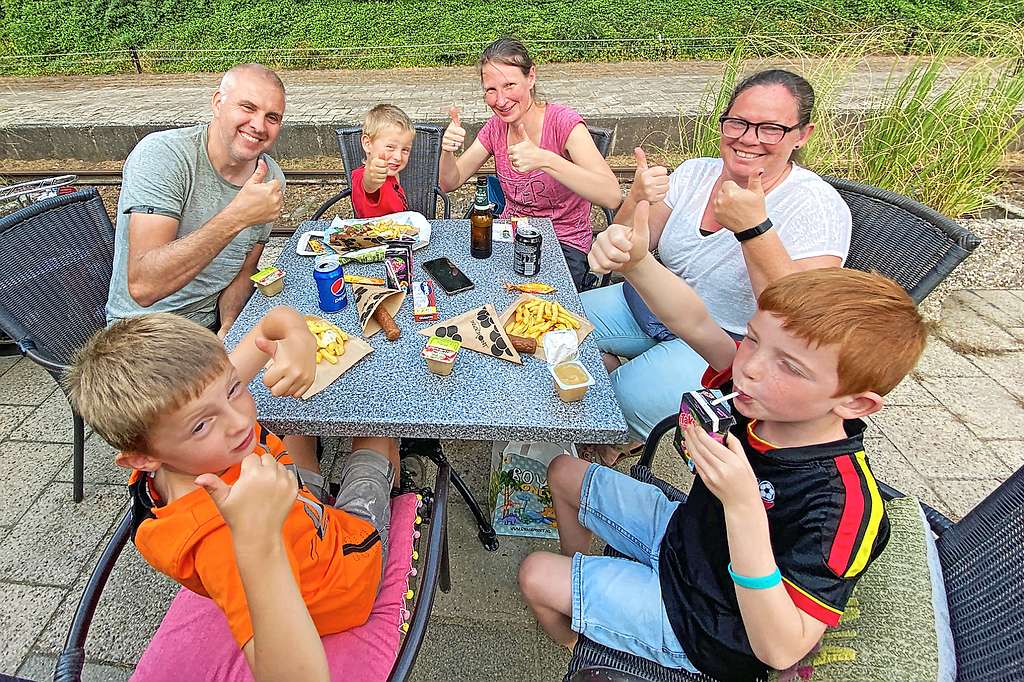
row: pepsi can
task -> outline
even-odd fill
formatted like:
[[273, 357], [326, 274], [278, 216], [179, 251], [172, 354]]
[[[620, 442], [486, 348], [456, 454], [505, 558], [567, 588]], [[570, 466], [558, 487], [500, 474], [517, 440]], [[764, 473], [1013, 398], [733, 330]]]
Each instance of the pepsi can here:
[[319, 307], [325, 312], [336, 312], [345, 308], [348, 302], [345, 287], [344, 275], [342, 267], [336, 260], [327, 260], [315, 264], [313, 276], [317, 286], [319, 301]]

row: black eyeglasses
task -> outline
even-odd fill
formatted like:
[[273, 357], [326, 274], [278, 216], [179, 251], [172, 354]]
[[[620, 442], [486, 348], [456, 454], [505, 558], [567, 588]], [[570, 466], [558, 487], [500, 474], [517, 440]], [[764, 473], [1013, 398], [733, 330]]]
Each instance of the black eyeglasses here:
[[719, 120], [722, 134], [731, 139], [737, 139], [743, 136], [750, 127], [754, 128], [757, 139], [763, 144], [775, 144], [780, 142], [787, 133], [801, 126], [786, 126], [774, 123], [753, 123], [741, 118], [722, 116]]

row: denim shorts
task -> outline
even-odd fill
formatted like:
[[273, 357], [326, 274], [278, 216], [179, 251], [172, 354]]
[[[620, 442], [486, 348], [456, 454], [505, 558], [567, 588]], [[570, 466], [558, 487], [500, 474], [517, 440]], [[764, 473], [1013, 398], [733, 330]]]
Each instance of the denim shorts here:
[[583, 480], [579, 512], [579, 522], [620, 552], [634, 559], [575, 554], [572, 565], [572, 629], [603, 645], [652, 660], [663, 666], [698, 672], [687, 657], [672, 629], [662, 600], [658, 567], [660, 544], [671, 517], [680, 503], [671, 501], [656, 487], [640, 482], [610, 468], [591, 464]]

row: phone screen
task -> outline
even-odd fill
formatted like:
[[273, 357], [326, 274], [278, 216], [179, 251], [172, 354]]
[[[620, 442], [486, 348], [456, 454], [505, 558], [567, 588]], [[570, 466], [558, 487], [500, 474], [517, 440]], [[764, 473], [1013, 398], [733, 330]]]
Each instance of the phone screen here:
[[455, 293], [472, 288], [474, 285], [462, 271], [446, 257], [443, 257], [427, 261], [422, 264], [423, 269], [430, 274], [435, 281], [448, 293]]

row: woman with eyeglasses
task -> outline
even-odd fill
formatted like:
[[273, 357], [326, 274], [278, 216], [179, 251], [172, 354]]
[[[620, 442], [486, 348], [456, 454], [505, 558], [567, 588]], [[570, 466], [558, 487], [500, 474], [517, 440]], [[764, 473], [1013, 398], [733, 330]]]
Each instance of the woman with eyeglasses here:
[[[746, 333], [746, 323], [755, 311], [756, 297], [770, 282], [796, 270], [842, 266], [848, 252], [851, 230], [850, 210], [835, 190], [817, 175], [794, 162], [793, 156], [812, 136], [813, 89], [804, 78], [784, 70], [764, 70], [745, 79], [736, 87], [720, 120], [719, 158], [689, 159], [669, 175], [664, 167], [648, 167], [642, 150], [636, 149], [638, 169], [630, 192], [616, 216], [616, 223], [630, 225], [638, 201], [650, 201], [651, 249], [657, 248], [662, 264], [693, 287], [706, 304], [714, 320], [738, 340]], [[634, 436], [642, 439], [659, 420], [678, 411], [681, 393], [698, 388], [707, 362], [653, 318], [635, 290], [625, 284], [588, 291], [582, 297], [587, 316], [596, 326], [595, 337], [604, 355], [618, 399]], [[591, 252], [591, 262], [602, 262], [602, 243], [600, 235]], [[601, 454], [607, 464], [617, 457], [610, 449]], [[620, 366], [619, 356], [630, 360]]]
[[485, 102], [494, 114], [485, 124], [471, 145], [459, 157], [454, 154], [463, 147], [466, 136], [456, 106], [449, 111], [451, 122], [444, 133], [439, 168], [439, 185], [446, 193], [458, 188], [476, 173], [489, 157], [494, 156], [496, 173], [506, 199], [505, 216], [546, 217], [551, 219], [564, 256], [577, 289], [582, 289], [589, 271], [587, 258], [592, 242], [591, 205], [596, 204], [613, 209], [619, 207], [622, 198], [617, 179], [597, 148], [582, 117], [571, 108], [538, 99], [535, 92], [536, 66], [521, 41], [506, 37], [497, 39], [484, 50], [477, 65]]

